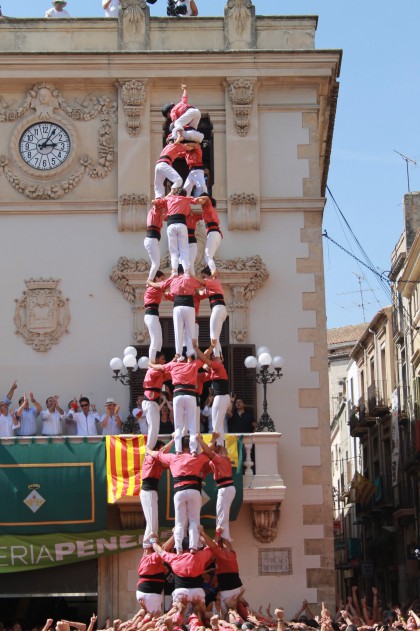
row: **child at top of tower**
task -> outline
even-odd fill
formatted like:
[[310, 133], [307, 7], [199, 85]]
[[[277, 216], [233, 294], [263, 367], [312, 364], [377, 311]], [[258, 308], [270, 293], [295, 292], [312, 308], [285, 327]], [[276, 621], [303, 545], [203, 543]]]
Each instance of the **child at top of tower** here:
[[188, 103], [188, 99], [187, 86], [182, 83], [181, 87], [183, 91], [182, 97], [180, 102], [176, 104], [170, 103], [165, 104], [162, 109], [162, 113], [165, 118], [170, 118], [173, 124], [172, 136], [176, 144], [186, 140], [201, 143], [204, 137], [202, 133], [197, 130], [201, 117], [201, 112], [196, 108]]

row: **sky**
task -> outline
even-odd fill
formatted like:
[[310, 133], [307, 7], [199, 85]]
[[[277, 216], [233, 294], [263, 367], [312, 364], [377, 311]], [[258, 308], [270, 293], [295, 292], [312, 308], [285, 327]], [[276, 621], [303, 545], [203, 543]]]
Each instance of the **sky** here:
[[[409, 162], [410, 191], [420, 190], [420, 115], [420, 62], [418, 28], [420, 21], [420, 4], [415, 0], [401, 0], [398, 4], [391, 0], [252, 0], [257, 14], [274, 15], [319, 15], [316, 43], [317, 49], [343, 49], [339, 96], [328, 181], [328, 187], [336, 203], [328, 192], [323, 227], [330, 239], [324, 238], [325, 275], [328, 329], [370, 321], [377, 311], [391, 302], [388, 282], [383, 281], [390, 268], [391, 253], [403, 230], [402, 198], [408, 191], [406, 162], [395, 150], [418, 163]], [[0, 0], [3, 14], [12, 17], [42, 17], [51, 4], [46, 0]], [[101, 0], [68, 0], [67, 9], [72, 17], [99, 17], [103, 15]], [[222, 15], [226, 0], [196, 0], [200, 16]], [[152, 17], [166, 15], [166, 0], [158, 0], [150, 9]], [[368, 261], [368, 269], [356, 260]], [[371, 263], [376, 274], [369, 270]]]

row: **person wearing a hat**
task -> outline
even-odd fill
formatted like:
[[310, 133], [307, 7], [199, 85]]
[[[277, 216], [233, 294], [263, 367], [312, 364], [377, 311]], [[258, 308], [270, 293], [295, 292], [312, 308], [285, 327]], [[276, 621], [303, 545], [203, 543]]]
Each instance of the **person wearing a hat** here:
[[71, 18], [70, 14], [65, 10], [64, 11], [64, 7], [68, 3], [64, 0], [52, 0], [53, 7], [45, 12], [45, 18], [55, 18], [53, 19], [62, 18]]
[[122, 427], [122, 422], [121, 418], [119, 414], [120, 407], [113, 398], [107, 398], [105, 403], [106, 413], [102, 415], [100, 422], [102, 429], [102, 435], [114, 435], [119, 434]]
[[9, 403], [4, 401], [0, 401], [0, 437], [14, 437], [14, 429], [17, 429], [20, 425], [20, 424], [15, 415], [14, 410], [9, 413]]

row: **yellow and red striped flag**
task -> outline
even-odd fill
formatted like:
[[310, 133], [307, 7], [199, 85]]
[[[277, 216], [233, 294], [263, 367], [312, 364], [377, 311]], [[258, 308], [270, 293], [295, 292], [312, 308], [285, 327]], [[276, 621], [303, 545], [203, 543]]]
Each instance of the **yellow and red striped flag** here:
[[141, 469], [145, 454], [145, 448], [146, 436], [142, 435], [130, 436], [106, 435], [106, 445], [107, 495], [108, 503], [114, 503], [123, 496], [139, 496], [141, 487]]

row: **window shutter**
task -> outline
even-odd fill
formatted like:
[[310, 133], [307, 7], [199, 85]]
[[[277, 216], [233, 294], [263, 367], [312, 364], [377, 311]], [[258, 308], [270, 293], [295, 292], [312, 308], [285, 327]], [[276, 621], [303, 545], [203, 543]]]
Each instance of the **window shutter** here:
[[249, 344], [233, 344], [229, 346], [229, 364], [228, 371], [230, 386], [230, 391], [242, 399], [245, 405], [253, 410], [254, 414], [254, 418], [257, 418], [256, 401], [256, 391], [255, 370], [247, 369], [244, 364], [245, 358], [250, 355], [255, 356], [255, 345]]

